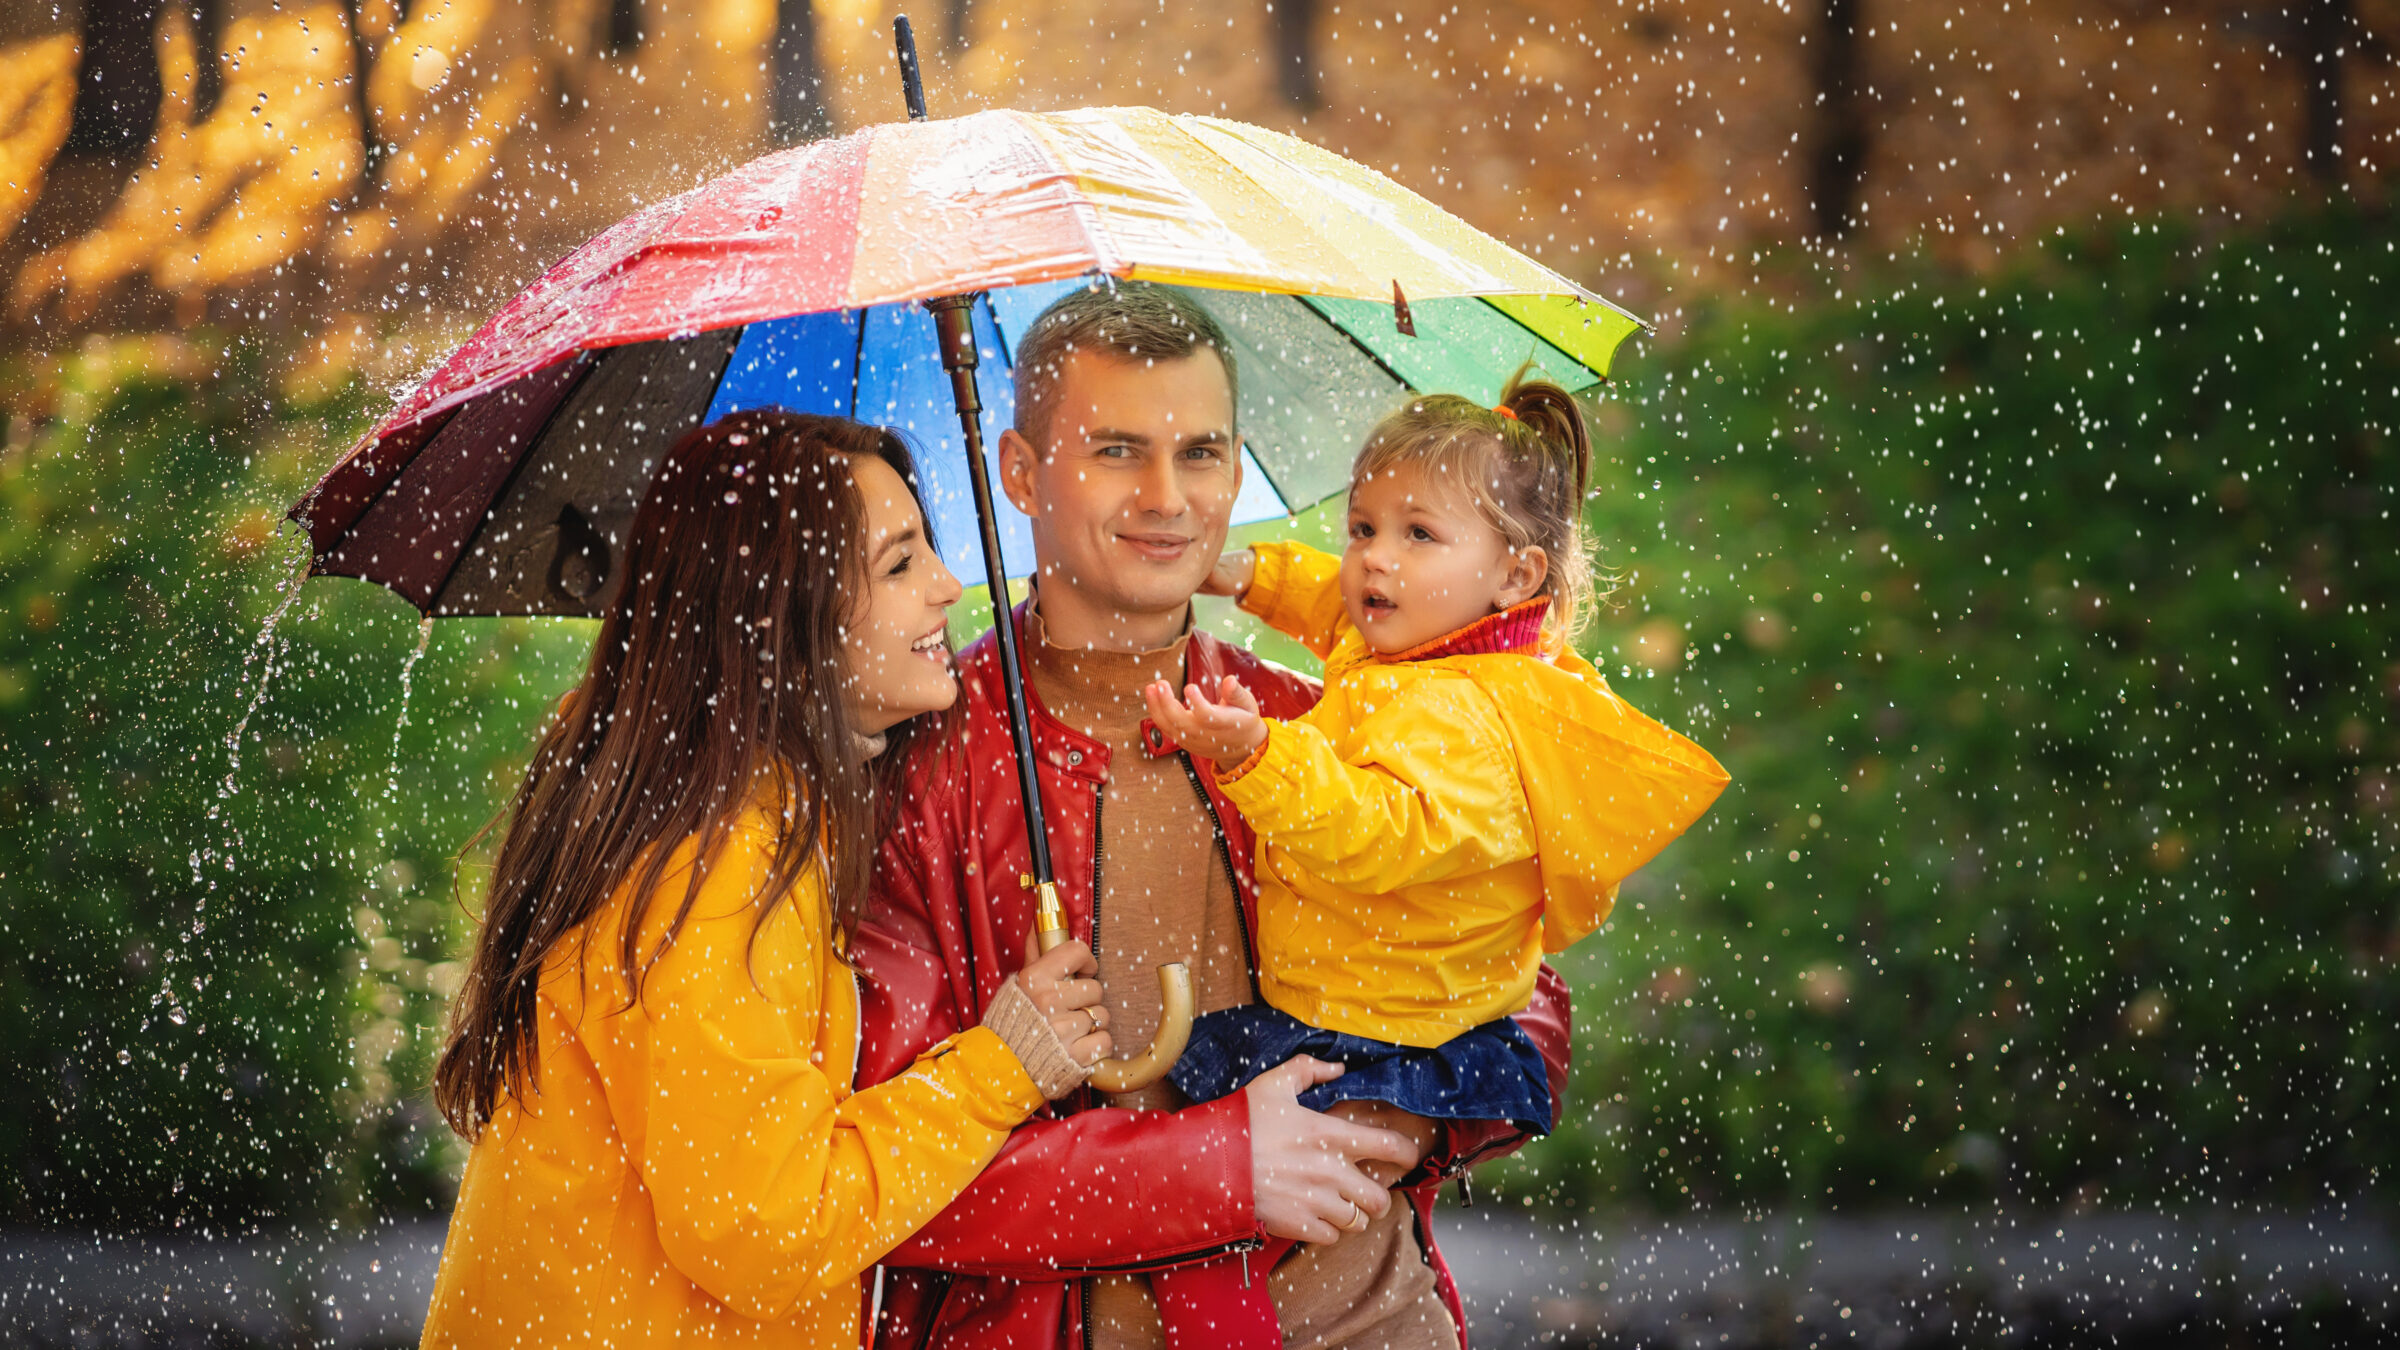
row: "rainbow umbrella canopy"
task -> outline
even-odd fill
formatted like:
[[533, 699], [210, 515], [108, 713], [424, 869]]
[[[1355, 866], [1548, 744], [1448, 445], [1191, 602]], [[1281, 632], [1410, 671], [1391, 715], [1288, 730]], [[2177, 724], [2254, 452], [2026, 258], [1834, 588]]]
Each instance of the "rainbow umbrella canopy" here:
[[[1067, 289], [1127, 277], [1184, 287], [1222, 323], [1236, 351], [1246, 478], [1236, 518], [1255, 521], [1307, 506], [1344, 488], [1349, 460], [1369, 427], [1407, 391], [1454, 391], [1490, 403], [1507, 374], [1527, 359], [1572, 389], [1595, 385], [1638, 320], [1373, 171], [1289, 136], [1223, 120], [1117, 107], [1050, 114], [992, 111], [949, 120], [890, 124], [766, 156], [698, 188], [640, 211], [586, 243], [518, 295], [380, 421], [291, 513], [312, 535], [315, 573], [366, 578], [391, 588], [428, 615], [601, 613], [633, 514], [664, 451], [682, 432], [728, 412], [763, 406], [842, 415], [901, 428], [917, 444], [928, 515], [963, 581], [985, 581], [960, 427], [925, 299], [970, 294], [990, 426], [1006, 426], [1014, 408], [1007, 375], [1014, 343], [1041, 309]], [[1002, 504], [999, 525], [1008, 573], [1031, 570], [1027, 522]]]

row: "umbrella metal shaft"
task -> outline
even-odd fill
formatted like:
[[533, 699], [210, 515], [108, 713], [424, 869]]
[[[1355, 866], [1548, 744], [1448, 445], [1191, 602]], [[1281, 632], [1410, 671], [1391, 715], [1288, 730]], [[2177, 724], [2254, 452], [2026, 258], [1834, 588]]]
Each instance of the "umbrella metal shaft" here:
[[942, 362], [952, 381], [954, 399], [965, 442], [971, 488], [984, 560], [1020, 789], [1033, 881], [1046, 900], [1054, 893], [1055, 878], [1040, 799], [1036, 755], [1020, 662], [1016, 626], [1009, 600], [995, 505], [984, 454], [976, 373], [979, 359], [971, 325], [973, 295], [956, 295], [926, 301], [937, 328]]

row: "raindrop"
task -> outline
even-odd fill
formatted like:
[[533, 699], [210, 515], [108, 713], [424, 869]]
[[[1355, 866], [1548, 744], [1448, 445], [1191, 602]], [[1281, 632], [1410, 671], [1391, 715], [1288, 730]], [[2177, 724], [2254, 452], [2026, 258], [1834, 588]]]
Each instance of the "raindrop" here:
[[398, 714], [394, 729], [391, 755], [387, 777], [387, 799], [397, 800], [398, 795], [398, 770], [402, 732], [408, 724], [408, 712], [415, 668], [426, 652], [433, 632], [434, 618], [430, 613], [420, 617], [416, 643], [402, 664], [399, 676], [400, 694]]
[[236, 780], [240, 767], [242, 741], [253, 718], [267, 696], [281, 645], [276, 629], [298, 598], [311, 570], [312, 555], [303, 549], [287, 579], [282, 597], [267, 618], [243, 660], [243, 677], [247, 678], [252, 663], [263, 658], [257, 683], [242, 715], [225, 741], [229, 753], [228, 768], [217, 795], [221, 800], [237, 794]]

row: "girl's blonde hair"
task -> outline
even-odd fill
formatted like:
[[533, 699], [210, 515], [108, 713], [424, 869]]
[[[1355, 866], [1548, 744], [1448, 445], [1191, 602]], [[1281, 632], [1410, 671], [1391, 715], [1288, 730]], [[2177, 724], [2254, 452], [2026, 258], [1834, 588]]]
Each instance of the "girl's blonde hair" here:
[[1351, 486], [1404, 463], [1444, 474], [1463, 487], [1484, 518], [1516, 549], [1539, 546], [1547, 556], [1547, 573], [1540, 592], [1552, 601], [1546, 625], [1569, 639], [1580, 629], [1593, 598], [1593, 570], [1587, 554], [1582, 510], [1591, 468], [1591, 440], [1582, 409], [1564, 387], [1532, 377], [1529, 362], [1510, 378], [1495, 408], [1452, 394], [1419, 395], [1378, 424], [1353, 463]]

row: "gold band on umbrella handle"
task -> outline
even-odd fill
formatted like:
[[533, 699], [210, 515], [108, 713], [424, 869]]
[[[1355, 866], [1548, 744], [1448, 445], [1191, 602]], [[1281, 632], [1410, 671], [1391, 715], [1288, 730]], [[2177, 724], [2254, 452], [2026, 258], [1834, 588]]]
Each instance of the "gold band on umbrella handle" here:
[[[1106, 1060], [1095, 1066], [1090, 1081], [1093, 1086], [1110, 1093], [1130, 1092], [1153, 1084], [1169, 1070], [1187, 1046], [1196, 1009], [1189, 969], [1179, 961], [1157, 966], [1162, 1009], [1158, 1032], [1149, 1047], [1137, 1055]], [[1036, 942], [1044, 953], [1071, 939], [1055, 882], [1036, 882], [1028, 875], [1020, 880], [1036, 892]]]

